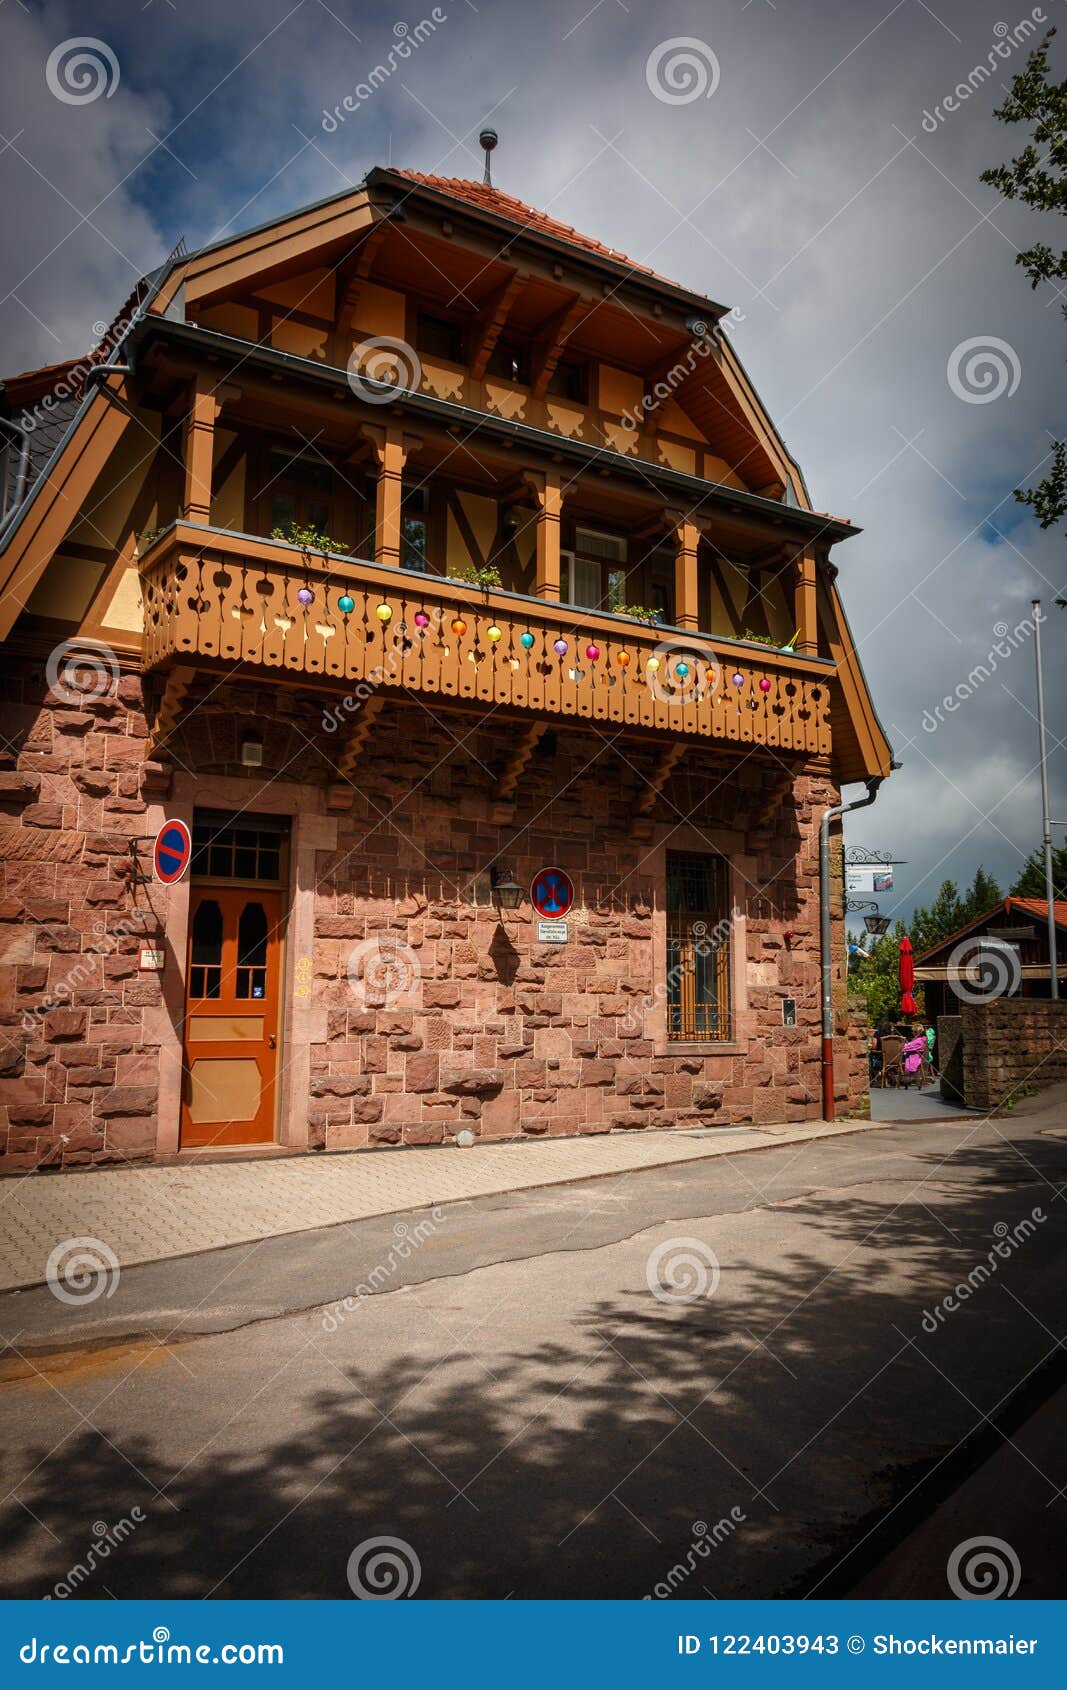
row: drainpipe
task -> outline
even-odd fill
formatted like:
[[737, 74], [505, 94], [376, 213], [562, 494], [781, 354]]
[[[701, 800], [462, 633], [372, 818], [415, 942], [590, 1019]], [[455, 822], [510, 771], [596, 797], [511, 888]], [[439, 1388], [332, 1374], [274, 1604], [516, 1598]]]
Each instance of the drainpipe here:
[[[4, 528], [20, 506], [25, 492], [30, 456], [30, 432], [20, 424], [10, 418], [0, 418], [0, 429], [10, 430], [12, 435], [20, 437], [19, 455], [11, 500], [2, 513], [0, 520], [0, 529]], [[6, 481], [2, 492], [6, 494]]]
[[832, 1013], [832, 968], [830, 892], [829, 836], [831, 823], [845, 814], [873, 804], [884, 776], [866, 779], [867, 795], [850, 803], [834, 806], [825, 811], [820, 822], [819, 841], [820, 901], [820, 935], [822, 1000], [822, 1089], [823, 1119], [833, 1121], [835, 1114]]

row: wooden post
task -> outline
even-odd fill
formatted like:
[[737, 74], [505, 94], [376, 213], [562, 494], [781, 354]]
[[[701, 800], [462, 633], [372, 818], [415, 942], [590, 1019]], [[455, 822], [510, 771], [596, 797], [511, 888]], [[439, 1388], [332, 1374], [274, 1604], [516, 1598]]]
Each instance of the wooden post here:
[[818, 655], [817, 599], [816, 594], [816, 563], [814, 553], [808, 550], [795, 559], [794, 598], [794, 620], [798, 632], [796, 647], [798, 653], [809, 655]]
[[364, 428], [364, 433], [371, 442], [378, 465], [375, 518], [375, 560], [378, 564], [399, 567], [401, 560], [403, 474], [407, 456], [407, 449], [402, 432], [394, 427], [373, 425]]
[[184, 431], [183, 451], [185, 471], [183, 506], [183, 517], [188, 522], [203, 525], [210, 525], [215, 424], [221, 408], [220, 402], [214, 386], [206, 376], [198, 374], [192, 386]]
[[673, 524], [675, 544], [675, 603], [674, 622], [679, 628], [697, 630], [699, 626], [699, 590], [698, 557], [699, 531], [695, 523], [680, 516]]
[[560, 529], [562, 495], [558, 475], [548, 472], [544, 476], [526, 477], [534, 492], [537, 503], [535, 594], [538, 598], [548, 601], [559, 602], [561, 595]]

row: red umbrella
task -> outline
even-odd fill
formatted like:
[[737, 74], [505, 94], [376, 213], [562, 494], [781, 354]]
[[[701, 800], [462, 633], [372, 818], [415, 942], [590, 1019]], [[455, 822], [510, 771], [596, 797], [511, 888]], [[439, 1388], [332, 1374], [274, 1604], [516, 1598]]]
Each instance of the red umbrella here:
[[906, 1016], [917, 1014], [917, 1004], [912, 991], [915, 979], [912, 946], [909, 938], [906, 934], [901, 940], [899, 946], [899, 982], [901, 990], [901, 1013]]

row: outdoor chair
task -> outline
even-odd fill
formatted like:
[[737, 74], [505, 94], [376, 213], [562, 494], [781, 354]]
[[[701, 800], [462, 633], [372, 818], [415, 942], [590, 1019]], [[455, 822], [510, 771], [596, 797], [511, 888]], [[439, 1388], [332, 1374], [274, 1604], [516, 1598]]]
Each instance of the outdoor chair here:
[[883, 1036], [881, 1043], [882, 1063], [879, 1084], [883, 1089], [888, 1085], [900, 1085], [904, 1078], [902, 1056], [904, 1041], [901, 1036]]

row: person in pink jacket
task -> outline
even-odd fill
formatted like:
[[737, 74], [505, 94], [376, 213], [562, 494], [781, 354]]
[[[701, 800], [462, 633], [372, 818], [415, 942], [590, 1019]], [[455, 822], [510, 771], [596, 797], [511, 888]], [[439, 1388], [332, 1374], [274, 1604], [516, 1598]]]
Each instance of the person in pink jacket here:
[[912, 1027], [909, 1037], [903, 1048], [903, 1065], [905, 1074], [918, 1074], [927, 1053], [927, 1042], [924, 1031], [920, 1028]]

